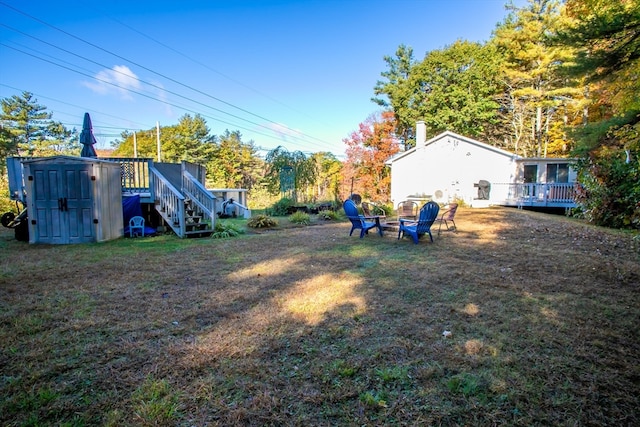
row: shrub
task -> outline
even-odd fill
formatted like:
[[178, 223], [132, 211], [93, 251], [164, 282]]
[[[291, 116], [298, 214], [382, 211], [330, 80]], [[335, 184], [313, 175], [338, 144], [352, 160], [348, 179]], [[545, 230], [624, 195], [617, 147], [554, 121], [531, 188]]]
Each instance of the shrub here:
[[580, 182], [582, 186], [578, 192], [577, 198], [586, 219], [598, 225], [614, 228], [640, 228], [640, 206], [638, 202], [640, 198], [640, 168], [632, 163], [626, 163], [624, 159], [612, 155], [580, 161], [578, 165]]
[[244, 233], [244, 230], [235, 224], [221, 221], [217, 221], [214, 228], [214, 231], [211, 236], [213, 238], [225, 238], [234, 237], [240, 234]]
[[249, 206], [248, 206], [252, 211], [259, 210], [263, 210], [268, 208], [278, 200], [280, 195], [274, 196], [263, 186], [258, 185], [253, 187], [248, 193], [247, 198]]
[[269, 214], [276, 216], [286, 216], [288, 213], [288, 208], [293, 206], [293, 200], [286, 198], [282, 198], [277, 202], [268, 210]]
[[[463, 198], [455, 197], [454, 197], [452, 201], [449, 203], [457, 203], [460, 208], [468, 207], [464, 199]], [[447, 204], [449, 204], [448, 202]]]
[[324, 220], [335, 220], [339, 219], [339, 215], [337, 212], [328, 210], [323, 210], [318, 213], [318, 218]]
[[376, 204], [376, 208], [375, 215], [378, 215], [393, 216], [395, 212], [394, 207], [386, 204]]
[[247, 226], [253, 228], [266, 228], [273, 227], [277, 226], [277, 221], [267, 215], [261, 214], [252, 217], [247, 221]]
[[310, 225], [311, 221], [310, 215], [306, 213], [301, 211], [297, 211], [289, 217], [290, 222], [303, 225]]
[[9, 195], [8, 180], [4, 177], [0, 176], [0, 214], [7, 212], [13, 212], [16, 214], [20, 212], [21, 208], [7, 196]]

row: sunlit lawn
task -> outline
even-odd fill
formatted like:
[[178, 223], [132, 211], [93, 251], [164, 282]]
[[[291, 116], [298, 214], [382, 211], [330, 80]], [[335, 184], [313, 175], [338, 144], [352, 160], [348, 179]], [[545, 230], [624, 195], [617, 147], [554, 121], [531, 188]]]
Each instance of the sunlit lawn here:
[[15, 241], [10, 230], [0, 230], [0, 368], [0, 425], [165, 425], [169, 426], [288, 425], [613, 425], [640, 425], [638, 383], [640, 379], [640, 260], [639, 239], [628, 233], [597, 228], [559, 216], [498, 208], [458, 211], [458, 233], [444, 232], [432, 243], [397, 240], [395, 234], [348, 237], [349, 225], [343, 222], [248, 233], [232, 239], [178, 239], [172, 236], [120, 240], [99, 244], [42, 247]]

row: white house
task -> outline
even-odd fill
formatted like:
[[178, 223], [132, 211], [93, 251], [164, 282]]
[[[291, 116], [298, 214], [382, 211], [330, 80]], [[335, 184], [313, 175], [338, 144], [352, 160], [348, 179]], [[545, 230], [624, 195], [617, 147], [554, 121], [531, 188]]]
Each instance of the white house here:
[[444, 132], [426, 141], [426, 125], [420, 120], [416, 126], [416, 146], [389, 159], [386, 163], [391, 169], [391, 198], [394, 206], [405, 200], [423, 201], [431, 199], [441, 203], [459, 200], [470, 206], [481, 207], [491, 204], [500, 205], [570, 207], [574, 205], [573, 194], [575, 176], [570, 159], [526, 159], [507, 151], [449, 131]]

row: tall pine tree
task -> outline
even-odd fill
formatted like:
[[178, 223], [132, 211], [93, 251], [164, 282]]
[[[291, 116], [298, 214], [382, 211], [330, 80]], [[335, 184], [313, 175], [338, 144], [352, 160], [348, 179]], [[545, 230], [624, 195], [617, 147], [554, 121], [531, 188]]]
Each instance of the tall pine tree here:
[[581, 108], [577, 100], [581, 95], [581, 89], [559, 72], [560, 67], [573, 56], [572, 48], [564, 46], [549, 47], [545, 40], [548, 34], [554, 33], [561, 26], [559, 1], [554, 0], [529, 0], [528, 4], [520, 9], [512, 4], [508, 6], [510, 13], [494, 32], [492, 43], [496, 45], [505, 59], [504, 72], [506, 90], [501, 100], [502, 104], [503, 119], [511, 129], [511, 143], [509, 149], [521, 155], [531, 157], [545, 157], [549, 155], [568, 155], [569, 144], [562, 132], [562, 127], [570, 121]]

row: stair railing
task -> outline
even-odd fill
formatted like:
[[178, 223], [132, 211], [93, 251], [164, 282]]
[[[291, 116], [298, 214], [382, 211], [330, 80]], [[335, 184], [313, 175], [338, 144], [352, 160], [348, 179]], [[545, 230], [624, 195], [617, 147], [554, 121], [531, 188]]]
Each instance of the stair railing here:
[[199, 209], [202, 212], [204, 221], [208, 221], [212, 230], [215, 227], [216, 211], [216, 202], [217, 198], [209, 191], [205, 187], [202, 183], [197, 180], [190, 172], [184, 170], [182, 174], [182, 188], [184, 195], [192, 201]]
[[153, 177], [154, 192], [155, 198], [159, 205], [159, 209], [157, 209], [163, 218], [178, 236], [182, 238], [186, 235], [185, 214], [185, 198], [178, 189], [175, 188], [163, 175], [159, 173], [155, 167], [149, 166], [150, 173]]

